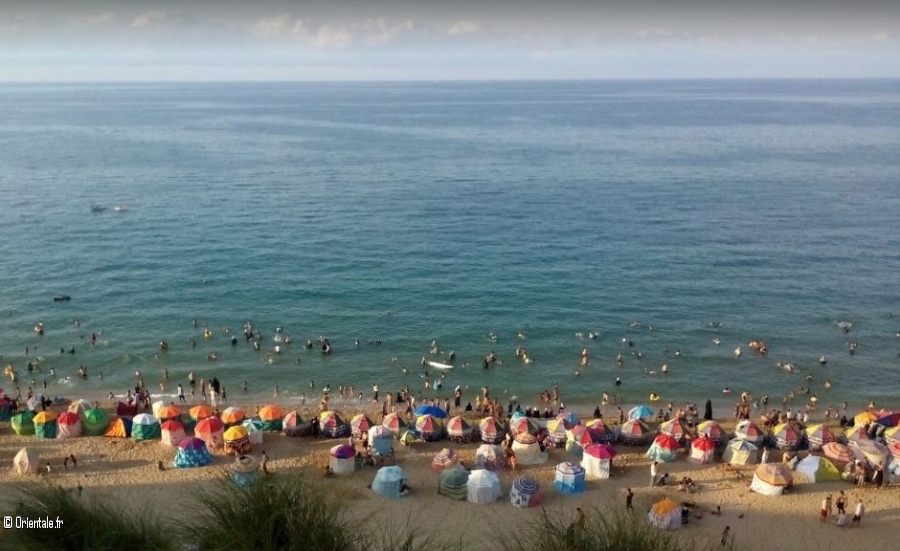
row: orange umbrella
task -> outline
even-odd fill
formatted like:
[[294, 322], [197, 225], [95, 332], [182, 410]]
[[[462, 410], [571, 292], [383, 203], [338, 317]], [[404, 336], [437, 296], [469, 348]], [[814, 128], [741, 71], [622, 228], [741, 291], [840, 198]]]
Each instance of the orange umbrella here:
[[220, 417], [223, 422], [230, 425], [238, 424], [242, 422], [245, 417], [245, 413], [244, 410], [238, 407], [233, 406], [225, 409], [222, 413]]
[[214, 416], [214, 410], [210, 406], [203, 404], [194, 407], [190, 409], [190, 416], [196, 420], [200, 420]]
[[180, 415], [181, 411], [177, 406], [171, 405], [165, 405], [158, 408], [157, 413], [157, 418], [161, 420], [171, 419], [176, 418]]
[[279, 406], [275, 405], [268, 405], [260, 408], [258, 415], [261, 420], [266, 421], [277, 421], [281, 420], [284, 416], [283, 412]]

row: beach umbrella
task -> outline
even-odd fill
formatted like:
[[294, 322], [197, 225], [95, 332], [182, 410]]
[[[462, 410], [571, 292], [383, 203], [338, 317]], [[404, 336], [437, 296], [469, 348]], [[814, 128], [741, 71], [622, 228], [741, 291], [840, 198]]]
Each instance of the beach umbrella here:
[[300, 436], [297, 432], [298, 427], [304, 424], [304, 422], [300, 414], [295, 410], [289, 412], [282, 418], [281, 422], [282, 430], [285, 434], [289, 434], [291, 436]]
[[876, 423], [885, 427], [897, 427], [900, 423], [900, 412], [893, 412], [880, 417], [877, 419]]
[[542, 451], [538, 442], [535, 436], [524, 432], [515, 435], [514, 440], [511, 446], [512, 450], [515, 454], [519, 465], [531, 465], [544, 463], [548, 460], [549, 454]]
[[323, 435], [333, 438], [345, 437], [350, 435], [350, 427], [342, 417], [336, 411], [323, 411], [319, 416], [319, 422], [320, 430]]
[[855, 457], [851, 449], [846, 445], [833, 441], [823, 445], [821, 450], [823, 455], [833, 461], [836, 465], [843, 466], [853, 461]]
[[573, 462], [564, 462], [557, 465], [554, 476], [554, 487], [561, 493], [571, 495], [583, 493], [585, 489], [585, 469], [578, 464]]
[[710, 463], [713, 461], [716, 444], [712, 439], [703, 436], [692, 441], [688, 459], [691, 461], [703, 464]]
[[79, 417], [83, 417], [84, 413], [89, 410], [93, 408], [90, 402], [84, 399], [79, 399], [74, 401], [68, 406], [67, 411], [71, 412], [79, 416]]
[[794, 451], [798, 449], [801, 437], [797, 429], [790, 423], [783, 423], [773, 427], [772, 436], [775, 441], [777, 448], [781, 450]]
[[528, 433], [534, 435], [536, 435], [541, 429], [540, 425], [532, 418], [521, 416], [510, 421], [509, 425], [509, 429], [512, 434], [515, 435], [519, 433]]
[[235, 455], [239, 456], [245, 454], [250, 453], [251, 449], [249, 431], [244, 427], [240, 425], [234, 425], [226, 430], [223, 434], [224, 446], [225, 452], [230, 455]]
[[133, 416], [132, 423], [131, 436], [136, 440], [147, 440], [161, 438], [161, 428], [158, 420], [154, 416], [144, 413]]
[[462, 416], [456, 416], [447, 421], [446, 428], [447, 435], [450, 441], [456, 443], [467, 443], [473, 441], [475, 438], [475, 432], [469, 423]]
[[805, 430], [810, 451], [817, 451], [821, 449], [823, 445], [836, 440], [836, 438], [832, 431], [827, 425], [821, 424], [807, 426]]
[[653, 505], [648, 513], [648, 521], [655, 527], [663, 529], [680, 529], [682, 525], [682, 509], [680, 504], [670, 498], [666, 497]]
[[431, 466], [432, 470], [439, 473], [448, 467], [456, 464], [457, 458], [456, 452], [448, 448], [444, 448], [434, 457]]
[[510, 494], [510, 503], [515, 506], [521, 508], [526, 508], [538, 506], [541, 502], [540, 489], [540, 485], [532, 478], [522, 475], [514, 479]]
[[39, 439], [55, 439], [57, 435], [57, 431], [58, 427], [56, 417], [54, 413], [50, 411], [42, 411], [36, 414], [33, 419], [34, 431], [35, 436]]
[[637, 446], [644, 445], [651, 436], [649, 427], [641, 421], [632, 419], [624, 423], [620, 428], [620, 437], [623, 443], [627, 445]]
[[458, 465], [445, 469], [440, 473], [439, 478], [438, 494], [462, 501], [467, 499], [468, 492], [467, 487], [469, 472]]
[[690, 434], [690, 430], [684, 421], [679, 418], [675, 418], [661, 424], [659, 427], [659, 431], [664, 434], [673, 437], [681, 442], [683, 442], [686, 436]]
[[849, 441], [864, 440], [869, 440], [869, 436], [864, 427], [860, 426], [855, 426], [845, 430], [844, 435], [845, 440]]
[[750, 464], [755, 464], [757, 460], [757, 453], [758, 447], [750, 441], [744, 440], [736, 437], [727, 443], [723, 456], [723, 460], [733, 465], [743, 466]]
[[611, 462], [616, 453], [612, 447], [604, 444], [593, 444], [584, 448], [581, 463], [582, 468], [585, 470], [585, 475], [587, 479], [608, 479], [610, 475]]
[[853, 420], [854, 422], [854, 426], [862, 427], [863, 426], [878, 421], [879, 415], [874, 412], [870, 411], [862, 411], [855, 416]]
[[220, 418], [225, 425], [238, 425], [242, 423], [246, 416], [245, 412], [242, 408], [235, 406], [230, 406], [221, 413]]
[[99, 408], [95, 408], [85, 412], [82, 423], [83, 433], [88, 436], [102, 436], [109, 425], [109, 417], [105, 411]]
[[672, 436], [665, 434], [661, 434], [656, 437], [645, 455], [649, 458], [653, 460], [665, 462], [673, 462], [677, 457], [677, 451], [680, 446], [677, 440]]
[[391, 498], [397, 498], [401, 496], [400, 489], [401, 485], [406, 476], [404, 472], [399, 466], [384, 466], [379, 469], [371, 485], [371, 489], [376, 493], [383, 496]]
[[356, 452], [355, 448], [347, 444], [339, 444], [330, 448], [329, 455], [329, 465], [335, 474], [348, 474], [354, 472], [355, 468], [355, 460]]
[[856, 440], [849, 442], [848, 446], [853, 452], [857, 459], [869, 461], [872, 465], [885, 467], [889, 453], [887, 447], [880, 443], [870, 440]]
[[494, 472], [484, 469], [471, 471], [467, 483], [467, 498], [469, 502], [483, 504], [495, 501], [502, 496], [502, 492], [498, 476]]
[[205, 404], [201, 404], [191, 408], [189, 412], [191, 418], [198, 421], [206, 418], [214, 416], [215, 412], [211, 406]]
[[414, 414], [415, 416], [430, 415], [433, 417], [440, 419], [447, 417], [447, 415], [445, 411], [439, 407], [435, 406], [421, 406], [415, 410]]
[[573, 440], [567, 440], [565, 446], [566, 452], [570, 453], [579, 459], [583, 458], [583, 448], [587, 447]]
[[475, 456], [475, 465], [477, 469], [500, 470], [505, 466], [505, 457], [502, 449], [499, 445], [483, 444], [476, 449]]
[[896, 427], [893, 427], [886, 430], [884, 434], [885, 439], [889, 443], [900, 442], [900, 426]]
[[109, 423], [103, 434], [104, 437], [121, 438], [126, 438], [131, 437], [133, 425], [132, 418], [114, 417]]
[[568, 430], [581, 422], [574, 412], [567, 412], [563, 411], [557, 415], [556, 419], [563, 420], [564, 428]]
[[435, 441], [440, 440], [443, 436], [443, 426], [439, 420], [429, 414], [419, 415], [416, 419], [415, 428], [423, 440], [428, 441]]
[[728, 436], [717, 422], [713, 420], [708, 420], [700, 423], [697, 428], [698, 434], [702, 436], [704, 435], [711, 440], [717, 443], [720, 442], [724, 442], [728, 440]]
[[646, 421], [651, 419], [655, 417], [654, 411], [649, 407], [645, 405], [640, 405], [631, 409], [628, 414], [628, 419], [633, 420], [641, 420]]
[[177, 418], [181, 414], [181, 410], [177, 406], [171, 405], [163, 405], [158, 408], [155, 412], [156, 417], [161, 421], [168, 419], [173, 419]]
[[482, 420], [479, 424], [479, 431], [483, 442], [490, 444], [496, 444], [504, 439], [506, 432], [502, 424], [495, 418], [488, 417]]
[[282, 430], [282, 418], [284, 417], [284, 413], [280, 407], [276, 405], [267, 405], [259, 409], [258, 416], [262, 423], [264, 431], [271, 432], [277, 432]]
[[173, 419], [169, 419], [161, 423], [161, 443], [174, 447], [179, 445], [181, 441], [185, 439], [184, 425], [179, 421]]
[[615, 441], [616, 437], [615, 431], [601, 419], [593, 419], [588, 421], [585, 425], [592, 439], [596, 443], [611, 443]]
[[369, 445], [374, 454], [385, 456], [391, 455], [393, 447], [393, 441], [394, 437], [388, 428], [382, 425], [375, 425], [368, 431], [368, 437]]
[[568, 438], [564, 419], [556, 418], [548, 421], [547, 426], [548, 435], [551, 441], [554, 443], [555, 447], [563, 447]]
[[758, 446], [762, 443], [765, 437], [764, 433], [759, 428], [756, 424], [749, 420], [745, 420], [738, 423], [735, 429], [735, 437], [753, 443]]
[[388, 428], [394, 436], [399, 436], [401, 432], [406, 430], [407, 424], [398, 413], [390, 413], [383, 418], [382, 425]]
[[353, 417], [350, 422], [351, 432], [354, 437], [361, 437], [363, 434], [367, 434], [371, 428], [375, 425], [374, 421], [364, 413], [362, 413]]
[[224, 447], [224, 425], [218, 417], [208, 417], [199, 421], [194, 428], [194, 435], [205, 442], [208, 448], [221, 449]]
[[791, 469], [787, 466], [781, 463], [768, 463], [766, 464], [760, 464], [755, 470], [755, 474], [761, 481], [774, 486], [788, 486], [792, 484], [793, 480], [793, 475]]
[[201, 439], [188, 437], [180, 442], [172, 465], [177, 468], [187, 468], [205, 466], [212, 462], [212, 458], [210, 455], [205, 442]]
[[70, 411], [67, 411], [60, 414], [57, 418], [57, 438], [69, 438], [81, 436], [83, 428], [81, 418], [78, 414]]
[[406, 430], [401, 433], [398, 439], [400, 443], [406, 446], [420, 441], [419, 436], [412, 430]]

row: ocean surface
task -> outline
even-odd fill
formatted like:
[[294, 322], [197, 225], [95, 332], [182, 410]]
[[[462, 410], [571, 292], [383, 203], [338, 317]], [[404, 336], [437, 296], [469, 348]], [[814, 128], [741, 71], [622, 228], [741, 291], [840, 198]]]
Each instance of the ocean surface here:
[[[735, 400], [739, 391], [771, 395], [774, 403], [791, 390], [808, 385], [823, 404], [900, 404], [900, 292], [900, 81], [743, 81], [88, 85], [2, 85], [0, 98], [0, 354], [20, 372], [23, 394], [32, 381], [49, 396], [101, 397], [133, 387], [136, 370], [153, 390], [169, 369], [168, 393], [193, 370], [198, 378], [219, 377], [231, 402], [271, 397], [277, 384], [284, 400], [316, 399], [325, 385], [396, 390], [407, 384], [429, 396], [448, 396], [457, 383], [469, 387], [464, 402], [487, 384], [495, 396], [518, 396], [526, 406], [558, 382], [564, 402], [594, 406], [605, 389], [634, 404], [656, 391], [663, 401]], [[438, 362], [452, 350], [457, 357], [439, 392], [424, 389], [423, 359], [435, 339], [441, 352], [427, 357]], [[266, 337], [258, 353], [243, 339], [242, 326], [248, 320]], [[304, 341], [328, 336], [335, 352], [327, 357]], [[295, 341], [272, 355], [276, 326]], [[756, 337], [768, 343], [766, 358], [746, 347]], [[482, 357], [495, 350], [503, 364], [482, 369]], [[26, 363], [40, 357], [42, 371], [28, 374]], [[516, 359], [515, 348], [526, 347], [533, 363]], [[588, 367], [578, 366], [583, 347], [591, 353]], [[224, 327], [239, 335], [239, 345], [230, 345]], [[87, 381], [75, 376], [79, 364], [90, 370]], [[797, 373], [778, 368], [777, 362], [792, 362]], [[161, 339], [171, 346], [156, 357]]]

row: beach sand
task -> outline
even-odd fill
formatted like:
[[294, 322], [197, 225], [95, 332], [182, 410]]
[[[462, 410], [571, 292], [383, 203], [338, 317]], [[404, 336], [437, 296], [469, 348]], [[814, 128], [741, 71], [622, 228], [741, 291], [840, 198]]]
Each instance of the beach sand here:
[[[518, 472], [529, 474], [541, 483], [543, 508], [569, 519], [575, 507], [606, 509], [624, 505], [626, 487], [634, 488], [634, 514], [644, 515], [648, 507], [663, 496], [695, 503], [695, 515], [680, 533], [701, 542], [717, 543], [724, 526], [730, 526], [736, 549], [749, 551], [782, 549], [794, 551], [813, 550], [892, 549], [900, 513], [900, 492], [896, 486], [860, 490], [845, 482], [796, 485], [786, 496], [766, 497], [748, 491], [753, 468], [742, 469], [740, 476], [711, 465], [699, 465], [687, 461], [682, 453], [674, 463], [661, 464], [659, 473], [692, 477], [699, 489], [694, 495], [679, 492], [677, 486], [648, 488], [649, 460], [643, 455], [647, 448], [631, 448], [619, 445], [610, 480], [588, 481], [585, 494], [567, 497], [552, 489], [555, 464], [574, 458], [562, 449], [550, 450], [550, 459], [544, 465], [520, 467]], [[224, 475], [234, 456], [215, 454], [213, 463], [205, 468], [175, 469], [171, 465], [175, 450], [158, 442], [92, 437], [46, 441], [12, 434], [8, 422], [0, 425], [0, 509], [6, 514], [15, 507], [15, 489], [32, 484], [48, 483], [73, 490], [80, 483], [83, 487], [83, 500], [105, 499], [135, 510], [150, 509], [169, 519], [184, 518], [192, 514], [192, 494], [205, 487], [210, 487]], [[321, 475], [330, 447], [343, 440], [295, 438], [267, 432], [263, 446], [254, 446], [253, 455], [266, 451], [274, 478], [286, 473], [306, 472], [316, 487], [347, 502], [350, 517], [398, 528], [410, 523], [419, 533], [436, 535], [442, 542], [462, 542], [466, 549], [481, 549], [499, 533], [508, 533], [538, 518], [540, 508], [521, 510], [508, 504], [508, 491], [516, 474], [506, 470], [499, 473], [505, 497], [489, 506], [451, 500], [436, 494], [438, 476], [430, 468], [431, 459], [445, 446], [457, 450], [461, 461], [471, 464], [477, 444], [419, 443], [406, 447], [397, 444], [395, 462], [405, 470], [412, 494], [394, 501], [379, 496], [367, 488], [376, 471], [372, 466], [351, 474], [326, 479]], [[845, 490], [851, 515], [858, 498], [862, 498], [868, 510], [860, 528], [840, 527], [818, 521], [820, 501], [828, 494], [836, 496], [839, 490]], [[52, 473], [38, 476], [19, 476], [12, 471], [12, 458], [23, 445], [40, 453], [41, 466], [50, 461]], [[63, 457], [74, 454], [78, 460], [78, 468], [63, 469]], [[166, 464], [166, 471], [157, 470], [158, 460]], [[721, 506], [722, 516], [709, 514]]]

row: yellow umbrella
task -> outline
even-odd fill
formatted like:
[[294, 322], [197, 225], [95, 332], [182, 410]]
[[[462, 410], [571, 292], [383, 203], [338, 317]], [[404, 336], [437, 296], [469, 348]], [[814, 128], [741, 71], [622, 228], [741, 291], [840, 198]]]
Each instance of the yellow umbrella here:
[[873, 412], [869, 411], [864, 411], [857, 414], [854, 418], [854, 426], [863, 426], [869, 423], [877, 421], [878, 415]]
[[223, 436], [225, 441], [235, 441], [248, 436], [248, 432], [247, 429], [239, 425], [237, 425], [232, 427], [225, 431]]

